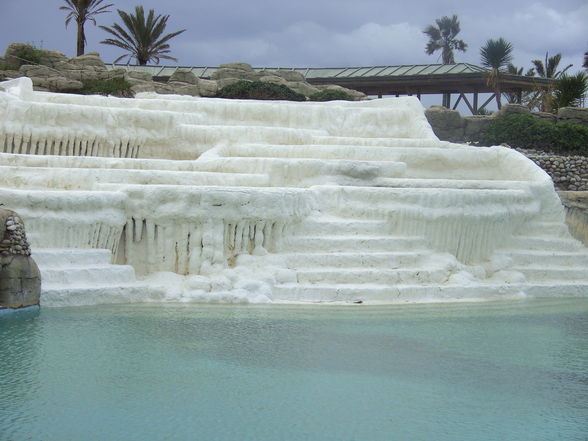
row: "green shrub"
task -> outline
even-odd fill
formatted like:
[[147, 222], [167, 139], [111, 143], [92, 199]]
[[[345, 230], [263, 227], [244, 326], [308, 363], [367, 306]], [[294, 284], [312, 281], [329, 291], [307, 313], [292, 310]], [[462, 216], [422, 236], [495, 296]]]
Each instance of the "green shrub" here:
[[563, 123], [554, 124], [537, 118], [527, 114], [515, 114], [497, 118], [490, 123], [484, 137], [481, 141], [485, 145], [496, 145], [504, 143], [516, 148], [530, 148], [567, 154], [588, 155], [588, 127], [579, 124]]
[[123, 78], [119, 77], [106, 80], [87, 80], [83, 81], [83, 87], [79, 92], [80, 94], [89, 95], [111, 95], [121, 97], [133, 97], [134, 95], [131, 89], [131, 84]]
[[353, 97], [348, 93], [343, 90], [337, 89], [325, 89], [310, 96], [309, 99], [312, 101], [328, 101], [339, 100], [354, 101]]
[[307, 100], [305, 96], [296, 92], [284, 85], [256, 81], [252, 82], [250, 81], [242, 80], [224, 87], [217, 92], [216, 97], [232, 99], [277, 100], [303, 101]]
[[28, 64], [32, 64], [36, 65], [41, 63], [41, 51], [33, 46], [28, 44], [20, 46], [14, 55], [18, 58], [21, 65]]
[[564, 107], [572, 107], [579, 106], [583, 97], [588, 89], [588, 77], [584, 72], [579, 72], [574, 75], [563, 75], [557, 80], [552, 101], [552, 111], [557, 114], [557, 109]]

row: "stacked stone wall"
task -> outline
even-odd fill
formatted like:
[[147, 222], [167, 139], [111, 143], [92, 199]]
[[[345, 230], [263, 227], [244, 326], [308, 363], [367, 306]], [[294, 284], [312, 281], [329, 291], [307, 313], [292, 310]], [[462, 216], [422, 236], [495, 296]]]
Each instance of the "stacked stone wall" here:
[[563, 191], [588, 191], [588, 157], [580, 156], [565, 156], [534, 150], [516, 149], [532, 160], [550, 175], [557, 189]]

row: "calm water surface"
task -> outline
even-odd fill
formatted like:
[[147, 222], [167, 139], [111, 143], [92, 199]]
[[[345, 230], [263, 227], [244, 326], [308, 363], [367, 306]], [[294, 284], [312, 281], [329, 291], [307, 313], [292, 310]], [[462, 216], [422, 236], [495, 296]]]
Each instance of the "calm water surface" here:
[[43, 309], [40, 313], [23, 313], [0, 317], [0, 441], [99, 441], [218, 440], [417, 441], [474, 440], [521, 441], [588, 440], [588, 298], [466, 304], [365, 307], [138, 305]]

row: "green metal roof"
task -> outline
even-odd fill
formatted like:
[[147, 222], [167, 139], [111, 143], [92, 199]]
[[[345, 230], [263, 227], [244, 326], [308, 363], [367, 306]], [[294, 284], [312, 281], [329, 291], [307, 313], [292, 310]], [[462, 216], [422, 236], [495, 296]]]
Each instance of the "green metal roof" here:
[[[467, 63], [458, 63], [452, 65], [432, 64], [359, 67], [325, 68], [310, 68], [304, 67], [300, 68], [278, 67], [254, 67], [253, 69], [259, 72], [264, 71], [295, 71], [304, 75], [307, 79], [320, 78], [353, 78], [394, 77], [428, 75], [445, 75], [487, 72], [487, 69]], [[198, 77], [210, 77], [219, 67], [169, 66], [147, 66], [112, 64], [108, 68], [122, 68], [135, 71], [147, 72], [154, 76], [170, 77], [177, 70], [193, 72]]]

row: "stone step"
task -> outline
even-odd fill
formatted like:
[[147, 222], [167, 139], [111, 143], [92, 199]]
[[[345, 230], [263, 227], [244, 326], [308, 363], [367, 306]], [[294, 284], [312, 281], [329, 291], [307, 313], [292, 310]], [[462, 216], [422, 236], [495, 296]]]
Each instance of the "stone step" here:
[[585, 267], [588, 272], [588, 251], [568, 252], [549, 251], [529, 250], [514, 250], [507, 253], [506, 255], [510, 257], [515, 266], [536, 265], [541, 265], [545, 267], [548, 267], [552, 265], [561, 266], [576, 266]]
[[334, 216], [374, 219], [381, 219], [394, 215], [417, 215], [424, 210], [430, 218], [446, 217], [452, 215], [456, 217], [474, 215], [489, 212], [489, 216], [498, 217], [502, 212], [506, 216], [521, 215], [532, 215], [531, 203], [532, 199], [530, 193], [522, 189], [498, 189], [446, 188], [424, 187], [420, 188], [412, 187], [405, 188], [352, 186], [337, 187], [325, 185], [321, 187], [320, 198], [322, 205], [321, 212]]
[[293, 253], [280, 253], [284, 258], [289, 268], [295, 269], [318, 268], [339, 268], [343, 267], [350, 268], [361, 268], [372, 267], [392, 269], [404, 266], [413, 266], [427, 256], [428, 250], [423, 250], [420, 254], [416, 252], [334, 252], [325, 252], [307, 253], [301, 252]]
[[324, 236], [295, 236], [286, 241], [284, 245], [284, 250], [311, 252], [320, 251], [338, 252], [349, 251], [359, 252], [360, 250], [371, 251], [377, 251], [424, 250], [425, 248], [422, 237], [406, 236], [372, 236], [358, 235], [350, 237], [344, 236]]
[[105, 285], [114, 285], [118, 284], [131, 283], [135, 281], [135, 276], [134, 267], [127, 265], [88, 265], [83, 267], [72, 267], [52, 268], [40, 267], [42, 284], [53, 285], [59, 284], [64, 285], [98, 284]]
[[[170, 185], [264, 186], [268, 186], [268, 177], [260, 174], [209, 172], [154, 170], [118, 169], [64, 168], [25, 167], [0, 166], [0, 185], [16, 185], [20, 188], [54, 188], [71, 190], [88, 189], [95, 188], [97, 184], [111, 184]], [[75, 180], [71, 179], [73, 175], [77, 176]]]
[[44, 269], [57, 268], [70, 268], [85, 267], [89, 265], [106, 265], [110, 263], [112, 256], [111, 251], [106, 249], [83, 249], [65, 248], [61, 249], [41, 248], [34, 248], [31, 255], [39, 267]]
[[578, 251], [585, 249], [585, 248], [580, 242], [569, 237], [550, 237], [528, 236], [520, 236], [514, 236], [509, 240], [508, 249], [521, 250], [521, 251], [526, 250], [563, 251], [563, 252]]
[[309, 284], [287, 283], [274, 286], [273, 293], [273, 301], [281, 301], [319, 303], [354, 303], [358, 302], [373, 303], [438, 302], [448, 301], [506, 298], [520, 298], [525, 296], [521, 286], [515, 285], [472, 284], [467, 286], [459, 285], [397, 285], [393, 286], [373, 284]]
[[367, 235], [372, 234], [377, 235], [381, 235], [389, 230], [389, 226], [386, 221], [380, 220], [372, 220], [348, 219], [336, 217], [330, 217], [325, 215], [320, 217], [310, 217], [305, 219], [298, 225], [297, 230], [300, 235], [304, 235], [305, 233], [318, 235], [325, 234], [330, 234], [335, 235], [339, 234], [358, 235]]
[[42, 155], [22, 154], [14, 154], [0, 153], [0, 166], [34, 167], [99, 169], [147, 170], [199, 172], [208, 170], [205, 162], [182, 160], [117, 158], [105, 157], [79, 156]]
[[371, 284], [385, 284], [389, 285], [404, 284], [421, 284], [442, 283], [446, 281], [448, 277], [448, 272], [441, 269], [405, 268], [393, 270], [385, 269], [359, 269], [355, 268], [335, 269], [330, 269], [306, 270], [297, 270], [297, 278], [299, 283], [308, 284], [322, 283], [341, 284], [358, 284], [362, 283]]
[[165, 297], [165, 292], [161, 289], [157, 289], [141, 283], [129, 283], [116, 285], [72, 286], [52, 285], [42, 286], [41, 293], [41, 307], [81, 306], [103, 304], [143, 302], [152, 301], [162, 301]]
[[511, 269], [523, 273], [529, 282], [533, 282], [550, 281], [557, 282], [575, 280], [588, 282], [588, 267], [577, 267], [562, 266], [558, 267], [552, 265], [548, 267], [540, 266], [515, 266]]
[[567, 225], [563, 222], [531, 222], [524, 225], [524, 232], [521, 233], [527, 236], [542, 236], [547, 235], [553, 237], [568, 237], [569, 231]]

